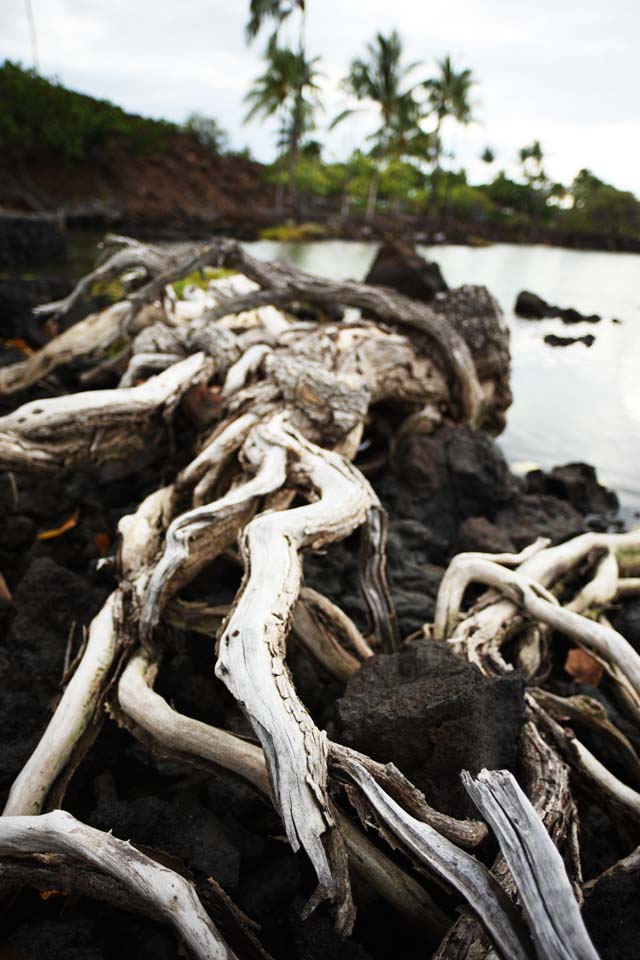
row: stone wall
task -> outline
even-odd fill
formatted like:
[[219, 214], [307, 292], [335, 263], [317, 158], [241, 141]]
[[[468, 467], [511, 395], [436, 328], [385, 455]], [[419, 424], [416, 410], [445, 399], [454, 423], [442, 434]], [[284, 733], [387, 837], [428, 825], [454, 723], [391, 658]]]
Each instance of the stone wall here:
[[0, 213], [0, 271], [6, 271], [14, 268], [29, 267], [56, 261], [64, 257], [66, 250], [66, 243], [63, 217], [56, 214]]

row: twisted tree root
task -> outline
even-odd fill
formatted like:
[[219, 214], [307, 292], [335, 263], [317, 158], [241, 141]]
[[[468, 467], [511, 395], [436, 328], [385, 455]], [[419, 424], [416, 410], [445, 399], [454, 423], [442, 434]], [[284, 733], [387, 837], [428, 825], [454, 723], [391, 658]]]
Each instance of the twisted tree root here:
[[[178, 714], [151, 688], [158, 668], [147, 652], [139, 648], [127, 665], [118, 684], [118, 704], [128, 721], [132, 721], [152, 738], [152, 746], [163, 753], [182, 758], [197, 758], [231, 771], [251, 783], [273, 803], [273, 796], [263, 752], [258, 746], [225, 731]], [[381, 852], [340, 812], [335, 811], [347, 850], [350, 864], [397, 910], [414, 926], [435, 936], [447, 926], [447, 920], [428, 894], [415, 880]]]
[[195, 955], [202, 960], [232, 960], [235, 956], [224, 941], [201, 904], [192, 885], [178, 874], [144, 855], [130, 844], [80, 822], [65, 811], [59, 810], [47, 814], [36, 816], [0, 816], [0, 856], [54, 852], [78, 857], [108, 874], [132, 890], [133, 894], [149, 902], [152, 908], [172, 923], [178, 933]]

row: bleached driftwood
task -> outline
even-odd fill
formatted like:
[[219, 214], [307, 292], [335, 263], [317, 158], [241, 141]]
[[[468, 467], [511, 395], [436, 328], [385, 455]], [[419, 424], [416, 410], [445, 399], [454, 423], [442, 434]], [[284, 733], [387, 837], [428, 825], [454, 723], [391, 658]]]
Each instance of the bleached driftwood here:
[[599, 960], [586, 930], [560, 855], [531, 804], [509, 771], [483, 771], [475, 777], [463, 772], [462, 777], [465, 788], [496, 834], [502, 851], [518, 889], [520, 899], [536, 948], [539, 960]]
[[489, 871], [476, 859], [447, 840], [426, 824], [416, 820], [390, 797], [356, 760], [345, 761], [345, 767], [363, 793], [383, 832], [392, 835], [410, 857], [463, 895], [468, 904], [481, 920], [504, 960], [526, 960], [529, 956], [526, 932], [513, 906]]
[[196, 353], [139, 386], [114, 390], [100, 390], [29, 402], [0, 419], [0, 468], [7, 470], [35, 470], [52, 471], [69, 465], [111, 458], [124, 458], [142, 446], [145, 433], [170, 415], [185, 392], [210, 377], [213, 371], [212, 361], [203, 353]]
[[281, 488], [286, 481], [286, 451], [264, 439], [268, 434], [268, 426], [257, 428], [243, 447], [245, 461], [256, 471], [255, 476], [230, 490], [226, 495], [212, 503], [198, 506], [176, 518], [167, 530], [164, 550], [151, 578], [140, 617], [140, 631], [142, 639], [148, 639], [160, 616], [164, 598], [169, 590], [176, 590], [180, 582], [189, 579], [236, 538], [239, 517], [246, 519], [247, 510], [258, 498]]
[[316, 503], [286, 511], [259, 515], [246, 526], [241, 543], [247, 574], [218, 644], [217, 677], [223, 681], [246, 713], [264, 749], [273, 785], [275, 801], [293, 849], [305, 847], [327, 896], [340, 900], [346, 926], [350, 923], [350, 909], [339, 855], [327, 840], [336, 823], [326, 791], [326, 741], [299, 700], [285, 667], [285, 640], [291, 613], [300, 589], [301, 565], [299, 550], [310, 546], [317, 549], [346, 535], [364, 522], [371, 507], [377, 505], [377, 498], [362, 476], [343, 458], [318, 449], [288, 429], [285, 423], [272, 421], [263, 430], [264, 441], [287, 451], [296, 460], [289, 465], [297, 484], [310, 484], [320, 496]]
[[[175, 711], [152, 689], [158, 666], [141, 647], [131, 658], [118, 685], [118, 704], [126, 717], [151, 737], [151, 745], [160, 752], [186, 759], [197, 758], [231, 771], [251, 783], [272, 802], [273, 796], [263, 753], [260, 747], [225, 731], [184, 716]], [[336, 811], [351, 865], [396, 909], [414, 926], [437, 934], [446, 924], [446, 919], [425, 890], [409, 875], [377, 848], [343, 815]]]
[[99, 710], [105, 690], [112, 675], [112, 670], [121, 638], [123, 600], [126, 592], [133, 590], [140, 598], [145, 592], [150, 571], [148, 567], [158, 548], [168, 509], [168, 492], [166, 488], [155, 492], [144, 500], [134, 515], [123, 517], [119, 523], [122, 584], [109, 597], [90, 625], [87, 644], [77, 668], [66, 688], [53, 715], [35, 749], [12, 785], [3, 815], [25, 816], [39, 813], [57, 777], [62, 774], [78, 743], [92, 724], [100, 722]]
[[178, 874], [146, 856], [130, 844], [80, 822], [67, 812], [60, 810], [38, 816], [4, 816], [0, 818], [0, 856], [54, 852], [78, 857], [110, 875], [132, 890], [134, 895], [148, 901], [175, 929], [195, 956], [204, 960], [233, 960], [234, 956], [204, 909], [192, 885]]
[[453, 636], [465, 590], [470, 583], [479, 582], [497, 589], [536, 620], [566, 634], [600, 660], [616, 682], [622, 687], [640, 710], [640, 657], [624, 637], [616, 631], [560, 605], [554, 596], [540, 583], [524, 573], [524, 566], [514, 573], [491, 561], [470, 558], [460, 553], [451, 563], [439, 588], [434, 629], [436, 638], [447, 638]]
[[[32, 812], [62, 802], [62, 787], [102, 714], [106, 686], [119, 693], [108, 706], [150, 748], [191, 762], [223, 766], [250, 781], [275, 804], [293, 848], [305, 848], [320, 882], [308, 911], [325, 895], [335, 900], [337, 928], [345, 934], [354, 922], [347, 862], [431, 942], [442, 937], [450, 920], [414, 879], [380, 851], [336, 807], [346, 794], [369, 823], [374, 816], [383, 837], [462, 894], [490, 932], [496, 947], [487, 945], [475, 920], [460, 919], [436, 956], [446, 957], [457, 933], [483, 957], [496, 948], [508, 957], [528, 956], [529, 944], [514, 903], [515, 888], [504, 858], [498, 857], [491, 873], [458, 847], [477, 848], [487, 835], [486, 825], [436, 812], [398, 770], [330, 742], [307, 713], [286, 670], [286, 645], [291, 626], [326, 667], [345, 679], [376, 649], [391, 652], [398, 641], [384, 570], [385, 516], [368, 482], [353, 464], [366, 424], [381, 404], [407, 414], [404, 430], [427, 418], [431, 429], [444, 419], [484, 421], [493, 399], [482, 357], [473, 357], [458, 320], [380, 288], [321, 280], [285, 266], [258, 262], [232, 241], [219, 239], [170, 254], [130, 242], [100, 276], [115, 276], [135, 258], [146, 281], [105, 312], [74, 325], [23, 364], [2, 371], [0, 393], [27, 386], [69, 359], [100, 362], [105, 350], [131, 357], [122, 382], [131, 385], [151, 370], [167, 369], [143, 384], [36, 401], [0, 419], [0, 462], [16, 470], [43, 470], [129, 456], [149, 441], [187, 393], [182, 409], [205, 435], [197, 438], [190, 463], [121, 524], [117, 589], [91, 627], [87, 649], [40, 744], [14, 785], [8, 810]], [[622, 535], [590, 534], [553, 548], [540, 541], [518, 554], [474, 555], [455, 561], [445, 579], [435, 627], [486, 672], [507, 670], [500, 647], [514, 635], [529, 676], [536, 676], [551, 629], [563, 629], [603, 662], [640, 716], [640, 661], [603, 618], [607, 605], [640, 571], [640, 532]], [[637, 793], [619, 782], [531, 697], [519, 756], [526, 771], [528, 755], [539, 772], [528, 783], [534, 807], [555, 841], [567, 844], [576, 894], [581, 895], [576, 819], [565, 760], [622, 811], [637, 817]], [[263, 748], [178, 714], [151, 689], [163, 616], [210, 635], [224, 613], [216, 671], [248, 717]], [[301, 585], [301, 551], [322, 549], [359, 528], [362, 535], [357, 575], [369, 612], [372, 637], [365, 639], [338, 607]], [[173, 596], [200, 570], [223, 551], [244, 567], [244, 582], [230, 609], [191, 610]], [[170, 283], [206, 265], [229, 266], [247, 275], [177, 300]], [[299, 302], [353, 305], [365, 312], [361, 320], [299, 322], [274, 308]], [[485, 581], [491, 588], [459, 622], [466, 584]], [[90, 290], [94, 275], [53, 311], [70, 307]], [[575, 594], [564, 609], [555, 597], [568, 595], [568, 585]], [[126, 663], [132, 645], [141, 638], [144, 646]], [[238, 538], [241, 558], [230, 549]]]
[[[569, 779], [569, 768], [556, 751], [545, 742], [533, 720], [529, 718], [523, 727], [519, 752], [527, 793], [531, 798], [536, 812], [554, 843], [559, 847], [570, 838], [576, 819], [575, 805], [572, 800]], [[496, 952], [476, 917], [462, 915], [448, 932], [434, 955], [433, 960], [492, 960]], [[513, 901], [516, 897], [517, 888], [504, 856], [500, 851], [493, 864], [491, 872], [504, 891]], [[574, 888], [577, 897], [581, 895], [581, 871], [577, 846], [571, 841], [568, 845], [574, 873]]]
[[79, 665], [64, 693], [57, 708], [35, 750], [12, 785], [2, 816], [27, 816], [39, 813], [53, 783], [68, 761], [78, 741], [94, 717], [97, 705], [116, 652], [116, 620], [122, 600], [120, 590], [115, 590], [91, 624], [86, 648]]

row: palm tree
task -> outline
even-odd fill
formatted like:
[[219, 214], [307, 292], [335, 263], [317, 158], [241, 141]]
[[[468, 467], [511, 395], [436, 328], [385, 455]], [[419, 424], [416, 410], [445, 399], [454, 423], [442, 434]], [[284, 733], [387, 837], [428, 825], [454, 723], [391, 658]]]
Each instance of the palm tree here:
[[[314, 111], [318, 106], [318, 72], [316, 67], [319, 57], [310, 61], [288, 48], [279, 46], [274, 42], [270, 43], [267, 52], [267, 68], [255, 81], [244, 101], [251, 105], [244, 122], [261, 115], [266, 117], [275, 116], [278, 121], [279, 146], [285, 145], [288, 158], [289, 184], [289, 196], [296, 213], [297, 193], [295, 186], [295, 174], [300, 142], [303, 133], [312, 128]], [[282, 183], [283, 176], [282, 163], [284, 154], [280, 150], [278, 158], [278, 182]]]
[[[367, 44], [367, 55], [365, 59], [356, 58], [352, 61], [348, 75], [343, 82], [343, 87], [359, 101], [375, 104], [379, 111], [381, 125], [372, 136], [374, 143], [372, 154], [375, 160], [367, 204], [367, 219], [371, 219], [375, 211], [381, 163], [393, 153], [401, 151], [404, 143], [417, 124], [417, 108], [412, 88], [405, 88], [406, 77], [418, 64], [402, 65], [402, 41], [395, 29], [388, 37], [378, 33], [372, 43]], [[354, 113], [354, 108], [348, 108], [336, 117], [332, 124], [332, 128]]]
[[473, 121], [472, 108], [469, 96], [471, 88], [475, 82], [470, 69], [465, 69], [458, 73], [454, 68], [450, 56], [437, 62], [439, 72], [437, 76], [424, 82], [424, 86], [427, 92], [429, 105], [436, 118], [436, 126], [434, 131], [435, 145], [434, 167], [432, 177], [432, 187], [429, 206], [432, 211], [437, 201], [438, 185], [441, 174], [441, 165], [442, 147], [441, 130], [443, 122], [449, 118], [465, 125]]
[[542, 187], [546, 184], [547, 179], [543, 164], [544, 160], [543, 151], [540, 142], [536, 139], [531, 144], [520, 149], [518, 154], [522, 170], [523, 176], [529, 186], [537, 186]]
[[305, 119], [309, 114], [308, 107], [305, 103], [305, 87], [314, 86], [309, 82], [310, 72], [314, 74], [313, 66], [318, 60], [306, 61], [305, 34], [306, 8], [305, 0], [250, 0], [249, 19], [246, 28], [247, 42], [251, 42], [269, 21], [273, 22], [274, 31], [269, 41], [267, 57], [271, 48], [277, 47], [279, 30], [283, 22], [296, 10], [300, 12], [298, 43], [297, 85], [291, 116], [289, 159], [289, 200], [296, 217], [298, 216], [298, 197], [295, 173], [301, 138], [305, 127]]
[[276, 42], [280, 26], [295, 10], [299, 10], [301, 15], [300, 31], [304, 34], [305, 0], [250, 0], [249, 19], [246, 26], [246, 35], [248, 44], [254, 40], [268, 21], [272, 21], [274, 25], [274, 31], [271, 40]]

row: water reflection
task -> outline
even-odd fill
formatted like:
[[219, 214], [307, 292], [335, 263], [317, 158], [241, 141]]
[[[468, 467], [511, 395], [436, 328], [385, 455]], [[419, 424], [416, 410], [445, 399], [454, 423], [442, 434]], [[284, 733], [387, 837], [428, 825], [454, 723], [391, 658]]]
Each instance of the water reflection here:
[[[448, 284], [484, 283], [501, 303], [512, 333], [514, 403], [509, 412], [508, 426], [500, 441], [510, 462], [532, 462], [546, 468], [574, 460], [584, 460], [595, 465], [602, 480], [619, 493], [626, 513], [640, 510], [640, 259], [639, 255], [573, 251], [547, 247], [498, 244], [481, 248], [443, 246], [420, 251], [439, 262]], [[337, 279], [363, 279], [377, 250], [375, 244], [338, 241], [286, 244], [266, 241], [245, 246], [260, 257], [284, 259], [303, 269]], [[604, 319], [599, 325], [582, 324], [566, 327], [559, 320], [528, 321], [515, 317], [512, 309], [519, 290], [528, 289], [561, 306], [572, 306], [585, 313], [599, 313]], [[555, 349], [542, 342], [547, 333], [577, 336], [593, 332], [597, 342], [588, 350], [582, 343]], [[621, 325], [611, 323], [613, 317], [623, 321]]]

